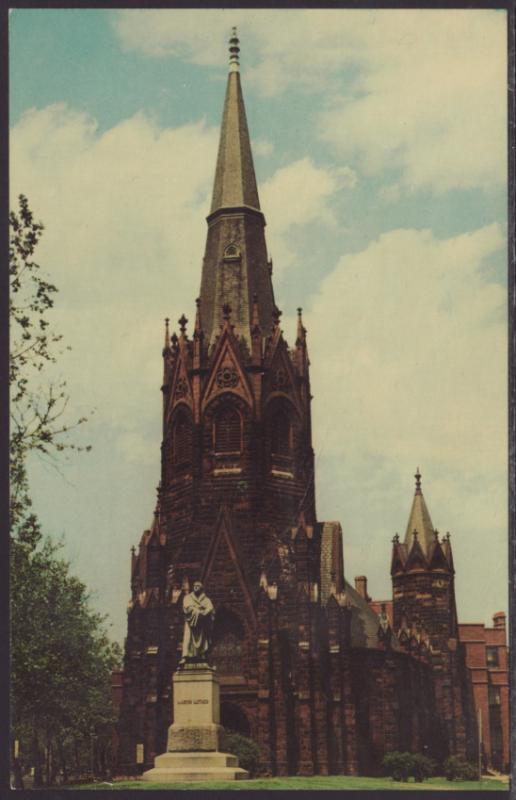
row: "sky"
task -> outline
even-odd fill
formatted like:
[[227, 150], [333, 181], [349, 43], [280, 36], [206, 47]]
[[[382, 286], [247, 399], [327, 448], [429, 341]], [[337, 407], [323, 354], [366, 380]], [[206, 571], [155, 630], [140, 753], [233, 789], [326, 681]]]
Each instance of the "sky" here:
[[459, 621], [491, 623], [492, 613], [507, 609], [507, 222], [506, 13], [498, 10], [139, 10], [17, 9], [10, 13], [10, 158], [12, 206], [22, 192], [46, 228], [35, 259], [59, 289], [51, 321], [69, 346], [48, 378], [66, 377], [71, 419], [86, 414], [90, 421], [75, 434], [92, 452], [67, 457], [57, 467], [34, 458], [29, 467], [33, 501], [46, 533], [60, 538], [73, 570], [90, 588], [94, 606], [109, 615], [112, 638], [124, 641], [131, 550], [152, 520], [160, 467], [163, 318], [193, 317], [200, 276], [227, 72], [230, 26], [237, 25], [241, 43], [241, 76], [277, 300], [287, 341], [294, 342], [296, 307], [303, 307], [310, 356], [318, 518], [343, 524], [345, 577], [366, 574], [373, 598], [390, 598], [391, 539], [407, 527], [417, 466], [434, 527], [452, 537]]

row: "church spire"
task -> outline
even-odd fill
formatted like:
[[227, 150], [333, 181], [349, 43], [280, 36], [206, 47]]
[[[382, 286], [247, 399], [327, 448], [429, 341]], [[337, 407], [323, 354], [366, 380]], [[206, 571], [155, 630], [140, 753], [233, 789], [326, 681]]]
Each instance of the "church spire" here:
[[[414, 497], [406, 530], [405, 542], [408, 552], [412, 547], [416, 539], [419, 543], [424, 553], [428, 555], [433, 545], [435, 538], [435, 533], [428, 509], [425, 502], [421, 487], [421, 474], [418, 466], [414, 476], [416, 481]], [[413, 533], [417, 533], [416, 537]]]
[[239, 74], [239, 40], [236, 34], [236, 27], [230, 39], [230, 63], [223, 114], [211, 208], [211, 215], [221, 209], [242, 206], [246, 206], [259, 210], [260, 208], [247, 122]]
[[240, 78], [239, 63], [240, 43], [234, 27], [229, 42], [229, 68], [210, 213], [208, 217], [208, 231], [200, 292], [206, 341], [210, 346], [219, 334], [222, 321], [222, 308], [225, 303], [231, 306], [235, 335], [244, 338], [250, 348], [253, 298], [256, 294], [262, 330], [268, 331], [271, 325], [273, 300], [264, 230], [265, 220], [261, 211]]

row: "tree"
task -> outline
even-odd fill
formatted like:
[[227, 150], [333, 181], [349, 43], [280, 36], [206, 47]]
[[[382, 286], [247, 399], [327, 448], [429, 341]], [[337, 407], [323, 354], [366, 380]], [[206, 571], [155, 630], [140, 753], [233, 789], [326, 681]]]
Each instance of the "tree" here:
[[104, 618], [92, 611], [86, 587], [70, 573], [69, 564], [59, 555], [60, 545], [43, 536], [38, 518], [33, 511], [27, 472], [27, 458], [35, 453], [52, 460], [68, 449], [91, 449], [78, 447], [69, 437], [69, 432], [86, 421], [84, 417], [66, 423], [68, 400], [65, 381], [41, 383], [46, 367], [58, 359], [62, 338], [51, 328], [48, 316], [58, 289], [45, 278], [33, 256], [44, 227], [35, 221], [26, 198], [20, 195], [18, 213], [10, 213], [10, 311], [11, 345], [10, 372], [11, 406], [10, 464], [11, 472], [11, 525], [10, 548], [11, 580], [11, 707], [12, 735], [21, 741], [21, 751], [35, 768], [35, 785], [51, 784], [58, 769], [66, 776], [72, 766], [78, 772], [89, 769], [93, 740], [99, 753], [108, 746], [111, 733], [112, 717], [110, 694], [111, 671], [120, 660], [120, 649], [107, 638]]
[[11, 481], [11, 531], [35, 541], [39, 538], [40, 533], [36, 518], [31, 513], [31, 502], [27, 476], [27, 458], [30, 453], [37, 453], [50, 459], [67, 449], [91, 449], [79, 447], [70, 440], [68, 434], [87, 420], [83, 416], [71, 422], [65, 421], [69, 398], [66, 392], [66, 382], [39, 384], [39, 377], [47, 365], [56, 362], [62, 337], [51, 329], [47, 313], [52, 309], [57, 288], [43, 277], [42, 269], [33, 259], [35, 249], [43, 233], [44, 227], [40, 222], [35, 222], [26, 197], [20, 194], [18, 213], [11, 212], [9, 217], [10, 231], [9, 259], [10, 291], [9, 309], [11, 342], [9, 379], [11, 395], [10, 473]]
[[[65, 776], [71, 771], [88, 772], [91, 735], [95, 736], [99, 751], [108, 748], [113, 721], [110, 694], [111, 672], [120, 661], [121, 654], [118, 645], [110, 643], [105, 631], [104, 618], [91, 610], [86, 586], [70, 573], [68, 563], [59, 556], [59, 546], [47, 539], [38, 547], [16, 540], [12, 541], [11, 560], [11, 704], [13, 736], [22, 741], [22, 751], [29, 752], [31, 764], [36, 768], [35, 783], [39, 784], [44, 776], [47, 785], [51, 783], [57, 769]], [[41, 764], [43, 751], [47, 754], [46, 765]], [[82, 756], [75, 759], [76, 750]]]

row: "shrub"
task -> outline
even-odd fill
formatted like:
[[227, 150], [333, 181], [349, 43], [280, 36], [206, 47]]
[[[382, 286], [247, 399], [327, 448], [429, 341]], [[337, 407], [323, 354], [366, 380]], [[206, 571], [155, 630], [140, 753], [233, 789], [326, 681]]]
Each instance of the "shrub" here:
[[385, 755], [383, 759], [382, 764], [385, 774], [391, 777], [396, 781], [400, 781], [407, 782], [409, 777], [414, 777], [415, 781], [420, 782], [436, 773], [436, 766], [435, 762], [420, 753], [414, 754], [407, 752], [400, 752], [394, 751]]
[[382, 764], [385, 774], [391, 777], [396, 781], [401, 781], [406, 782], [412, 773], [413, 759], [412, 754], [406, 752], [405, 753], [394, 751], [386, 754], [383, 759]]
[[448, 781], [459, 780], [478, 780], [479, 776], [478, 772], [478, 768], [474, 765], [456, 756], [449, 756], [444, 763], [444, 774]]
[[237, 733], [229, 731], [224, 731], [221, 741], [221, 748], [223, 751], [237, 756], [239, 761], [239, 766], [248, 771], [251, 776], [255, 775], [259, 766], [260, 756], [260, 749], [255, 741], [247, 737]]
[[437, 765], [433, 760], [422, 754], [417, 753], [412, 755], [412, 769], [411, 773], [416, 781], [421, 782], [437, 773]]

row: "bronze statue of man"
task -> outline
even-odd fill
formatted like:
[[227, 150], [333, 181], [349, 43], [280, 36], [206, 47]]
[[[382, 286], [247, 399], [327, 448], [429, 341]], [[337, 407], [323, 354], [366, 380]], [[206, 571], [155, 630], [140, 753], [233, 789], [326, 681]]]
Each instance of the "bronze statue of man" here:
[[183, 602], [183, 610], [185, 621], [182, 649], [182, 658], [179, 664], [183, 665], [187, 662], [206, 662], [207, 654], [211, 644], [213, 624], [215, 612], [212, 602], [204, 592], [202, 582], [197, 580], [193, 585], [193, 591], [186, 595]]

